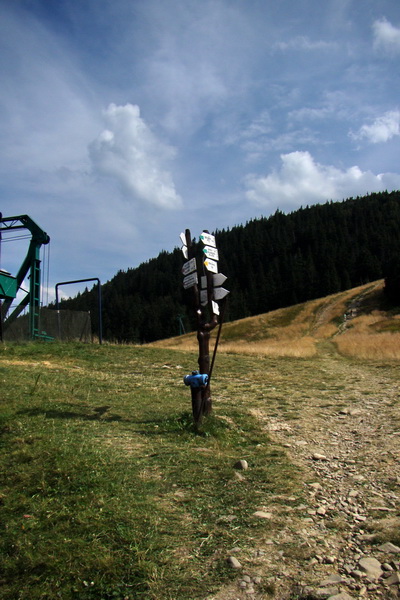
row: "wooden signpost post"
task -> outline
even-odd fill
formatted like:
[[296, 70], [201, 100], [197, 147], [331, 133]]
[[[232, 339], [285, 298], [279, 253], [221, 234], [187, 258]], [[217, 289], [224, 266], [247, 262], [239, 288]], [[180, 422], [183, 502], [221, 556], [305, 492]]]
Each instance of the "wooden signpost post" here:
[[[193, 420], [196, 426], [200, 424], [203, 416], [210, 414], [212, 406], [210, 382], [223, 320], [223, 311], [228, 291], [220, 286], [226, 281], [226, 276], [218, 272], [218, 264], [219, 256], [214, 236], [205, 231], [199, 236], [203, 245], [202, 252], [202, 264], [197, 264], [191, 237], [190, 230], [187, 230], [179, 235], [183, 244], [182, 251], [186, 261], [182, 267], [183, 285], [186, 290], [192, 289], [191, 300], [197, 322], [197, 337], [199, 348], [199, 356], [198, 361], [199, 369], [184, 377], [184, 382], [191, 388]], [[212, 359], [210, 362], [209, 344], [211, 331], [219, 325], [217, 336]], [[200, 290], [199, 286], [198, 267], [202, 272], [200, 279]], [[220, 308], [219, 301], [224, 301]]]

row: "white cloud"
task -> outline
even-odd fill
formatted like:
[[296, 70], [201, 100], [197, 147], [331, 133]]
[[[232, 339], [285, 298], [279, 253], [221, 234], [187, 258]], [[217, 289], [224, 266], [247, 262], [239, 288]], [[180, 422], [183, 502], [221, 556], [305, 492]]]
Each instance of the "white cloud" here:
[[382, 18], [375, 21], [372, 26], [374, 39], [373, 44], [375, 50], [381, 50], [390, 54], [395, 54], [400, 53], [400, 28], [393, 26], [386, 18]]
[[110, 104], [104, 114], [106, 128], [90, 146], [89, 150], [94, 169], [99, 173], [113, 178], [132, 196], [157, 207], [171, 209], [179, 208], [182, 204], [181, 197], [177, 194], [171, 174], [164, 166], [176, 155], [174, 149], [157, 139], [140, 115], [140, 110], [138, 106], [130, 104], [123, 106]]
[[366, 139], [373, 143], [385, 142], [391, 139], [392, 137], [400, 135], [400, 110], [388, 111], [383, 116], [379, 117], [370, 125], [363, 125], [356, 134], [352, 134], [350, 135], [356, 139]]
[[365, 194], [386, 189], [393, 189], [400, 186], [400, 175], [387, 173], [375, 175], [369, 171], [364, 172], [357, 166], [353, 166], [344, 171], [330, 165], [323, 165], [316, 162], [308, 151], [298, 151], [287, 154], [281, 154], [282, 165], [279, 171], [275, 171], [263, 177], [249, 175], [246, 179], [247, 190], [246, 195], [249, 201], [272, 210], [278, 207], [291, 210], [299, 206], [332, 200], [341, 200], [352, 196]]
[[320, 51], [331, 50], [337, 47], [337, 44], [333, 42], [329, 42], [322, 40], [312, 40], [306, 36], [298, 36], [287, 42], [280, 41], [274, 44], [274, 48], [284, 51], [287, 50], [314, 51]]
[[180, 139], [187, 139], [196, 134], [202, 135], [212, 127], [218, 127], [217, 123], [234, 105], [236, 114], [242, 112], [244, 97], [254, 89], [254, 70], [265, 48], [270, 46], [268, 31], [264, 23], [261, 28], [260, 14], [253, 12], [253, 8], [224, 0], [175, 0], [169, 4], [158, 0], [145, 3], [151, 12], [151, 28], [149, 34], [153, 40], [143, 61], [144, 69], [143, 87], [149, 100], [150, 108], [156, 107], [160, 124], [171, 134]]
[[152, 85], [159, 100], [162, 104], [165, 115], [162, 120], [163, 127], [174, 134], [184, 134], [191, 133], [203, 125], [206, 113], [213, 111], [226, 95], [227, 91], [221, 77], [216, 71], [215, 66], [206, 63], [196, 65], [177, 57], [166, 60], [155, 60], [150, 69]]
[[79, 63], [66, 44], [32, 16], [26, 13], [17, 16], [0, 7], [0, 24], [1, 53], [0, 78], [2, 82], [0, 93], [0, 127], [2, 142], [0, 149], [1, 168], [5, 175], [17, 171], [24, 177], [29, 173], [37, 179], [41, 172], [49, 173], [64, 167], [81, 171], [87, 168], [87, 144], [98, 129], [93, 106], [96, 102], [95, 86], [86, 79], [79, 67]]

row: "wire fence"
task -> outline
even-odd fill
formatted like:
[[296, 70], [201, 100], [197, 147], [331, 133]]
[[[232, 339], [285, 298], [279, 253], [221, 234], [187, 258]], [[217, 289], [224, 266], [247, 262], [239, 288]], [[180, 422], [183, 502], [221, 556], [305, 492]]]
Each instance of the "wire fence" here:
[[[48, 340], [55, 339], [63, 341], [80, 341], [89, 343], [93, 341], [90, 312], [86, 311], [56, 310], [41, 308], [39, 317], [38, 336], [39, 338]], [[4, 341], [21, 341], [31, 339], [31, 334], [29, 326], [29, 314], [21, 316], [3, 330], [3, 337]]]

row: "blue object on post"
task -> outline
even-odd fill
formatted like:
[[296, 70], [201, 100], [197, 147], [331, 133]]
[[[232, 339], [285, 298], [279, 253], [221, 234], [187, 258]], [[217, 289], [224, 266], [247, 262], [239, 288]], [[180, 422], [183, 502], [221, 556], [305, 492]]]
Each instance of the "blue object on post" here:
[[203, 387], [207, 385], [209, 376], [206, 374], [201, 374], [197, 371], [193, 371], [191, 375], [188, 375], [184, 376], [183, 380], [185, 384], [186, 385], [191, 387], [192, 388], [199, 388]]

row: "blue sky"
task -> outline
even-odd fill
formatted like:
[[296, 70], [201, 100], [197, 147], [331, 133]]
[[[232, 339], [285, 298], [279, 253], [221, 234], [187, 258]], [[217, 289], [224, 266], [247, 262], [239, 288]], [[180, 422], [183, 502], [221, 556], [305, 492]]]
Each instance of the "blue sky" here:
[[[132, 267], [178, 245], [180, 232], [189, 227], [196, 238], [203, 229], [221, 229], [281, 210], [288, 213], [301, 206], [384, 190], [400, 189], [400, 4], [398, 0], [192, 0], [0, 0], [0, 191], [2, 216], [29, 214], [51, 237], [49, 284], [51, 297], [55, 282], [95, 277], [105, 282], [120, 270]], [[15, 273], [27, 248], [26, 241], [2, 243], [1, 267]]]

